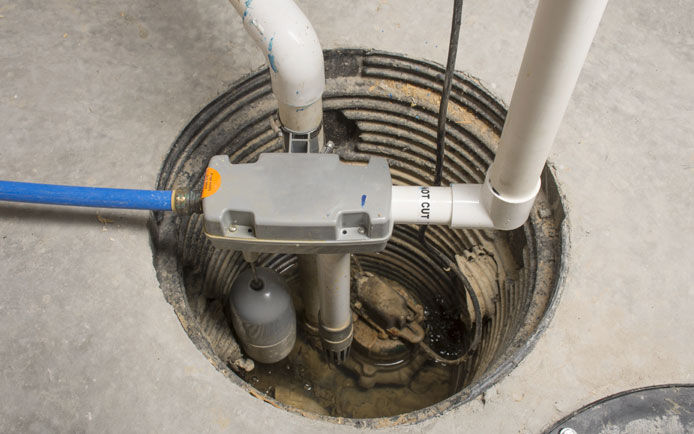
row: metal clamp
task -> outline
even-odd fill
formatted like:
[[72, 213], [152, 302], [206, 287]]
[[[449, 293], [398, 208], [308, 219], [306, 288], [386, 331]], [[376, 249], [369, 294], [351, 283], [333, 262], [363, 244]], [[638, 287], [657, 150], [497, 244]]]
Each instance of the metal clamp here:
[[315, 129], [308, 132], [298, 132], [290, 130], [283, 126], [282, 129], [284, 141], [285, 152], [290, 153], [318, 153], [320, 148], [319, 137], [322, 127], [322, 123]]

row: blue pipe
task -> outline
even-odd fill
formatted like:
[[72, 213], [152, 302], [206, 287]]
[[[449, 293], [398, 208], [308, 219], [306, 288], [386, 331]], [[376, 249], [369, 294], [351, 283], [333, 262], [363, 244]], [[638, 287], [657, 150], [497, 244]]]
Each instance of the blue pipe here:
[[0, 181], [0, 201], [6, 201], [32, 203], [75, 206], [109, 208], [138, 209], [162, 211], [172, 211], [172, 191], [121, 189], [71, 186], [5, 181]]

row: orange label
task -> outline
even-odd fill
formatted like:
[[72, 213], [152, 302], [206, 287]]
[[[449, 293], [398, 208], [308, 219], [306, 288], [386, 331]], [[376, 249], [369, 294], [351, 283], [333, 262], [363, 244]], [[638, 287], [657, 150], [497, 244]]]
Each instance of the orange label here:
[[217, 192], [217, 191], [221, 185], [221, 177], [218, 171], [212, 168], [208, 167], [205, 174], [204, 182], [201, 197], [205, 198], [210, 196]]

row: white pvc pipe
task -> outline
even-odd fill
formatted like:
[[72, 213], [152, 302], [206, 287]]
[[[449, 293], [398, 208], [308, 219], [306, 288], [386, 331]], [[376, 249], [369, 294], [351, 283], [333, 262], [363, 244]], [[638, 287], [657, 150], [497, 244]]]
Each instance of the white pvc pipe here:
[[320, 321], [323, 326], [330, 330], [342, 330], [351, 324], [350, 291], [350, 254], [320, 254], [316, 256], [316, 262], [318, 273], [318, 283], [320, 291]]
[[322, 110], [320, 102], [325, 85], [323, 53], [317, 35], [308, 19], [292, 0], [229, 0], [242, 17], [245, 28], [263, 52], [270, 71], [273, 92], [280, 103], [280, 119], [286, 127], [294, 131], [309, 131], [319, 127], [322, 117]]
[[315, 130], [321, 123], [323, 114], [322, 100], [320, 99], [306, 107], [296, 107], [279, 102], [278, 113], [283, 126], [294, 132], [306, 132]]
[[482, 193], [482, 201], [497, 229], [512, 229], [521, 225], [526, 219], [540, 187], [540, 176], [594, 36], [608, 0], [540, 0], [536, 13], [500, 141], [498, 154], [488, 172]]
[[301, 296], [304, 306], [304, 316], [307, 323], [312, 327], [317, 329], [319, 322], [320, 298], [320, 287], [318, 282], [317, 255], [302, 254], [298, 255], [298, 266], [301, 285]]
[[482, 185], [478, 184], [453, 184], [447, 187], [403, 186], [393, 186], [391, 196], [392, 200], [391, 207], [392, 218], [395, 224], [431, 224], [448, 225], [454, 228], [493, 228], [492, 221], [480, 201]]
[[451, 219], [452, 201], [451, 187], [400, 186], [393, 186], [391, 198], [392, 202], [391, 208], [393, 221], [397, 224], [450, 224]]

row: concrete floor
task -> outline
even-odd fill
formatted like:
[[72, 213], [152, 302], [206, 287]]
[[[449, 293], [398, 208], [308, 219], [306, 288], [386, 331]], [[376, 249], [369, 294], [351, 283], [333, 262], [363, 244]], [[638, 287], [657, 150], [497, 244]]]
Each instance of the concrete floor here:
[[[694, 138], [694, 3], [681, 0], [611, 0], [551, 155], [570, 208], [571, 242], [568, 275], [554, 320], [529, 355], [511, 374], [486, 393], [486, 403], [478, 400], [422, 424], [397, 428], [405, 432], [538, 432], [573, 410], [606, 395], [631, 388], [662, 383], [694, 382], [694, 290], [693, 286]], [[0, 319], [0, 431], [7, 432], [350, 432], [353, 428], [317, 422], [285, 413], [248, 395], [217, 372], [190, 341], [160, 291], [152, 263], [145, 213], [2, 204], [0, 208]], [[151, 189], [169, 146], [193, 115], [236, 80], [261, 65], [263, 60], [242, 29], [240, 20], [225, 0], [171, 1], [0, 0], [0, 179]], [[444, 62], [452, 1], [422, 8], [421, 2], [391, 0], [348, 2], [299, 1], [315, 27], [324, 47], [372, 47]], [[476, 76], [504, 100], [509, 100], [537, 1], [466, 0], [458, 68]]]

